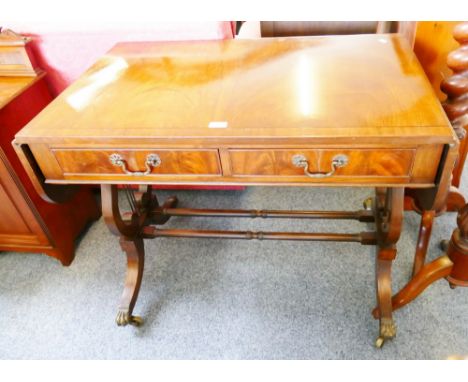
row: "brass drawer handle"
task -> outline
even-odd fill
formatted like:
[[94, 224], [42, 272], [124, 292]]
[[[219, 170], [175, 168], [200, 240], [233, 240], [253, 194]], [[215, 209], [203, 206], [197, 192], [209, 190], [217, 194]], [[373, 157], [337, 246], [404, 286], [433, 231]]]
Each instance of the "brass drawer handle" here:
[[330, 172], [326, 173], [312, 173], [308, 171], [309, 164], [305, 156], [300, 154], [292, 156], [292, 162], [294, 166], [299, 167], [304, 167], [304, 174], [312, 178], [323, 178], [332, 176], [335, 172], [337, 168], [343, 167], [347, 165], [349, 160], [347, 156], [343, 154], [336, 155], [332, 160], [331, 165], [332, 168]]
[[109, 156], [109, 160], [112, 165], [116, 166], [121, 167], [125, 174], [135, 176], [142, 176], [149, 175], [153, 168], [157, 167], [161, 164], [161, 160], [158, 154], [151, 154], [147, 155], [145, 163], [146, 171], [142, 172], [138, 171], [133, 172], [128, 170], [125, 161], [121, 155], [116, 153], [114, 153]]

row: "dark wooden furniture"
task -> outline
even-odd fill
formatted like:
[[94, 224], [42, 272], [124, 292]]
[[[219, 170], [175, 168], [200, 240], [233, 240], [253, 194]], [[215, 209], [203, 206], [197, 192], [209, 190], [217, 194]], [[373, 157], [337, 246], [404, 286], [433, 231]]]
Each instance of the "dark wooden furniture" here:
[[[414, 51], [439, 98], [443, 104], [445, 110], [460, 140], [459, 158], [453, 172], [452, 187], [447, 202], [446, 211], [450, 212], [457, 211], [467, 203], [459, 190], [460, 182], [468, 148], [466, 136], [468, 101], [466, 95], [468, 90], [467, 81], [468, 68], [467, 64], [468, 52], [467, 46], [468, 40], [468, 23], [453, 21], [428, 21], [417, 23]], [[406, 209], [419, 211], [411, 199], [408, 199]], [[438, 211], [439, 215], [444, 211]]]
[[452, 75], [442, 81], [441, 86], [441, 90], [447, 95], [447, 99], [443, 103], [443, 107], [461, 143], [459, 149], [459, 156], [453, 172], [450, 190], [445, 204], [441, 205], [440, 209], [434, 210], [427, 210], [418, 205], [417, 201], [412, 198], [413, 191], [409, 190], [407, 194], [409, 201], [409, 207], [405, 209], [413, 209], [421, 213], [422, 216], [417, 244], [413, 269], [413, 276], [416, 276], [423, 266], [425, 262], [425, 258], [431, 235], [432, 228], [435, 216], [447, 211], [456, 211], [463, 207], [466, 203], [465, 198], [458, 189], [468, 148], [468, 140], [466, 136], [466, 131], [468, 125], [468, 23], [460, 23], [453, 28], [454, 39], [462, 45], [447, 56], [447, 66], [454, 71]]
[[52, 204], [45, 201], [36, 193], [30, 179], [20, 162], [11, 144], [15, 134], [45, 107], [52, 99], [44, 81], [44, 73], [39, 73], [38, 77], [0, 77], [0, 251], [17, 251], [45, 253], [58, 259], [64, 265], [68, 265], [72, 262], [74, 255], [74, 241], [89, 221], [96, 219], [100, 216], [99, 208], [93, 196], [89, 190], [81, 189], [76, 196], [63, 204]]
[[379, 22], [377, 21], [260, 21], [261, 37], [282, 37], [305, 36], [332, 35], [363, 34], [386, 33], [396, 32], [399, 23], [388, 21]]
[[[468, 21], [455, 26], [453, 30], [453, 38], [461, 45], [447, 56], [447, 66], [452, 70], [453, 74], [441, 82], [441, 90], [448, 96], [443, 105], [445, 110], [461, 142], [458, 162], [453, 173], [452, 185], [457, 189], [459, 188], [462, 173], [468, 149], [468, 139], [466, 139], [466, 129], [468, 129]], [[453, 194], [458, 190], [452, 190]]]
[[[441, 247], [446, 253], [438, 258], [427, 264], [423, 265], [408, 283], [397, 293], [392, 298], [392, 307], [393, 311], [397, 310], [411, 302], [416, 298], [429, 286], [433, 283], [443, 278], [447, 280], [452, 289], [458, 286], [468, 287], [468, 204], [459, 210], [457, 218], [457, 227], [453, 232], [450, 241], [445, 241], [441, 243]], [[379, 306], [372, 311], [375, 318], [379, 318], [381, 313]]]
[[364, 34], [387, 33], [398, 33], [405, 36], [410, 45], [413, 45], [417, 23], [408, 21], [308, 21], [237, 21], [236, 26], [237, 34], [243, 38], [279, 37], [313, 36], [328, 35], [343, 35]]
[[[397, 34], [196, 42], [122, 43], [115, 47], [15, 136], [14, 146], [38, 190], [45, 198], [60, 199], [69, 186], [90, 183], [101, 184], [104, 217], [111, 231], [120, 237], [120, 245], [127, 255], [127, 275], [117, 318], [118, 325], [137, 324], [142, 320], [132, 315], [142, 278], [144, 255], [144, 239], [162, 237], [210, 237], [267, 240], [271, 239], [352, 242], [377, 246], [376, 265], [377, 303], [381, 313], [378, 346], [396, 334], [391, 299], [391, 269], [402, 224], [404, 193], [406, 187], [416, 188], [415, 197], [426, 210], [437, 210], [445, 202], [458, 149], [458, 141], [408, 42]], [[165, 183], [194, 185], [345, 186], [366, 186], [376, 189], [376, 197], [366, 201], [364, 211], [309, 211], [176, 209], [177, 198], [171, 198], [160, 205], [150, 187]], [[267, 232], [171, 229], [160, 228], [172, 216], [183, 216], [352, 219], [375, 223], [375, 230], [352, 233]], [[139, 193], [126, 190], [132, 213], [122, 215], [119, 209], [116, 184], [141, 185]]]

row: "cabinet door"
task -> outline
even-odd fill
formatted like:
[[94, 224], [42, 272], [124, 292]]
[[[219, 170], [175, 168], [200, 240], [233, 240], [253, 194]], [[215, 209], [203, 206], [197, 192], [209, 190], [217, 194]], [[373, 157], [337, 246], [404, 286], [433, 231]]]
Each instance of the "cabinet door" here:
[[39, 215], [9, 163], [3, 151], [0, 148], [0, 249], [4, 250], [13, 249], [19, 249], [23, 246], [41, 246], [48, 245], [49, 241], [44, 229], [41, 224], [41, 219]]

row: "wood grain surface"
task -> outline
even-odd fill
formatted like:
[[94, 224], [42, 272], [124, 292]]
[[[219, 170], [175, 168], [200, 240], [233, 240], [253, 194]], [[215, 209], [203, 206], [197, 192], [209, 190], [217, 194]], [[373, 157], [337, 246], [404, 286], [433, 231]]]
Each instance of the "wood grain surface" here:
[[[86, 74], [64, 92], [17, 136], [19, 142], [46, 139], [71, 138], [89, 138], [106, 140], [112, 137], [136, 140], [143, 138], [165, 138], [270, 137], [274, 138], [295, 137], [301, 138], [370, 137], [440, 138], [443, 142], [452, 132], [429, 83], [415, 56], [405, 40], [398, 35], [354, 35], [350, 36], [334, 36], [191, 42], [120, 43], [88, 70]], [[210, 128], [212, 122], [224, 122], [225, 128]]]
[[[368, 186], [410, 185], [414, 187], [434, 187], [444, 146], [458, 144], [456, 136], [416, 57], [404, 37], [393, 34], [301, 37], [222, 41], [119, 43], [15, 136], [15, 147], [27, 168], [32, 159], [30, 173], [48, 183], [101, 183], [254, 185], [258, 184]], [[349, 163], [326, 178], [312, 178], [291, 163], [292, 155], [303, 153], [309, 160], [310, 172], [329, 173], [333, 157], [341, 153], [348, 156]], [[157, 153], [163, 162], [145, 175], [128, 173], [110, 163], [111, 153], [121, 153], [130, 172], [145, 172], [145, 156]]]

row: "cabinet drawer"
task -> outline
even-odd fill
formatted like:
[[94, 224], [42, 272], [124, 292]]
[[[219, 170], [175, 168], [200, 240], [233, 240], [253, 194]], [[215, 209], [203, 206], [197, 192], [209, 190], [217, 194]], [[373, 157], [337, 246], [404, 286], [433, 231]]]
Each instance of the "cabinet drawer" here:
[[[64, 175], [77, 174], [116, 175], [129, 176], [138, 174], [147, 176], [156, 175], [221, 175], [221, 168], [217, 150], [172, 150], [168, 149], [146, 150], [130, 150], [122, 149], [110, 150], [106, 149], [100, 150], [52, 149], [53, 153], [64, 174]], [[154, 159], [148, 167], [146, 163], [149, 157]], [[149, 174], [141, 174], [147, 170]]]
[[[409, 177], [415, 154], [414, 149], [320, 149], [294, 149], [246, 150], [230, 149], [229, 153], [231, 169], [233, 176], [264, 176], [307, 177], [304, 166], [299, 167], [293, 162], [301, 159], [307, 163], [307, 171], [312, 175], [318, 173], [324, 174], [331, 173], [328, 177], [332, 178], [339, 177]], [[345, 158], [345, 164], [341, 167], [337, 166], [333, 172], [332, 161], [337, 158]]]

